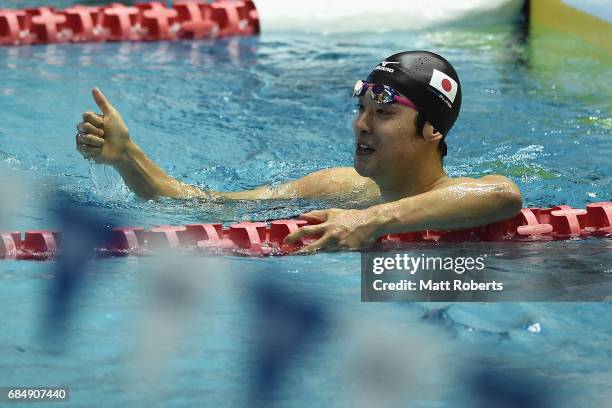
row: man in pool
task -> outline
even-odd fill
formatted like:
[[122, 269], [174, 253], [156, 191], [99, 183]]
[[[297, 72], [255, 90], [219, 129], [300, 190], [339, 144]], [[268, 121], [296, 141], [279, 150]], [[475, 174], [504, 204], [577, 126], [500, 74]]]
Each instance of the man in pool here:
[[132, 191], [146, 199], [162, 196], [181, 198], [215, 198], [248, 200], [327, 197], [341, 195], [378, 204], [363, 209], [325, 209], [302, 214], [302, 218], [320, 223], [304, 227], [287, 237], [286, 242], [290, 243], [306, 235], [321, 236], [302, 251], [329, 250], [366, 247], [384, 234], [430, 229], [435, 230], [461, 229], [487, 224], [514, 216], [522, 206], [521, 192], [512, 181], [500, 175], [489, 175], [479, 178], [451, 178], [443, 171], [442, 160], [447, 150], [445, 138], [458, 116], [462, 97], [458, 75], [448, 61], [434, 53], [422, 51], [408, 51], [392, 55], [377, 65], [365, 81], [357, 81], [353, 92], [358, 101], [358, 111], [353, 123], [355, 139], [354, 167], [324, 169], [275, 187], [263, 186], [249, 191], [233, 192], [204, 191], [168, 176], [134, 143], [120, 114], [96, 87], [92, 96], [103, 113], [84, 112], [77, 136], [77, 150], [86, 158], [115, 168]]

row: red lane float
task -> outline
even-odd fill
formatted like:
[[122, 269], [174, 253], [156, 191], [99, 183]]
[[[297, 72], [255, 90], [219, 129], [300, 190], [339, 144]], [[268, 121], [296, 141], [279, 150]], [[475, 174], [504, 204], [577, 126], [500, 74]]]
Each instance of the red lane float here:
[[[142, 227], [114, 228], [101, 248], [96, 249], [98, 256], [149, 255], [161, 250], [179, 250], [188, 252], [262, 256], [290, 254], [314, 241], [317, 237], [306, 237], [291, 245], [283, 243], [285, 237], [308, 224], [303, 220], [276, 220], [269, 224], [262, 222], [243, 222], [232, 224], [225, 228], [219, 223], [172, 226], [164, 225], [146, 229]], [[480, 227], [453, 231], [423, 231], [386, 235], [379, 238], [377, 249], [386, 250], [400, 247], [403, 243], [416, 242], [459, 242], [474, 241], [489, 242], [512, 241], [540, 241], [612, 236], [612, 202], [600, 202], [587, 205], [587, 209], [577, 209], [566, 206], [558, 206], [551, 208], [525, 208], [513, 218]], [[38, 259], [43, 260], [56, 258], [62, 247], [60, 231], [0, 232], [0, 258], [11, 259]]]
[[168, 41], [182, 39], [196, 39], [254, 35], [259, 33], [259, 18], [254, 3], [250, 0], [218, 0], [212, 3], [202, 0], [184, 0], [175, 2], [172, 8], [168, 8], [161, 2], [137, 3], [134, 7], [116, 3], [97, 7], [76, 5], [63, 10], [56, 10], [51, 7], [41, 7], [18, 10], [0, 8], [0, 45], [20, 45], [77, 42], [130, 41]]

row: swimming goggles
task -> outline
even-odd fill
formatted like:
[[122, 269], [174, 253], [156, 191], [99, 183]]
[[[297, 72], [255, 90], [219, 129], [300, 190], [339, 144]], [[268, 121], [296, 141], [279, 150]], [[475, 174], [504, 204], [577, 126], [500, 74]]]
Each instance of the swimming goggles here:
[[389, 86], [381, 84], [372, 84], [362, 80], [358, 80], [355, 84], [353, 93], [353, 97], [359, 97], [365, 95], [370, 88], [371, 90], [372, 99], [379, 104], [388, 104], [396, 102], [413, 109], [418, 110], [416, 106], [410, 100], [399, 95], [395, 89]]

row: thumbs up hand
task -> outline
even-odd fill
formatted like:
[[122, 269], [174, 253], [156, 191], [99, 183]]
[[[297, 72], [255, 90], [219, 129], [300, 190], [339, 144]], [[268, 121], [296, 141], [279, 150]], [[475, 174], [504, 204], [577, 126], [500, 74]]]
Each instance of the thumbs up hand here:
[[92, 89], [92, 95], [96, 103], [103, 113], [101, 115], [90, 111], [83, 113], [83, 122], [77, 126], [79, 132], [76, 137], [76, 146], [78, 151], [86, 158], [101, 164], [118, 165], [126, 153], [131, 142], [128, 129], [120, 114], [111, 104], [98, 88]]

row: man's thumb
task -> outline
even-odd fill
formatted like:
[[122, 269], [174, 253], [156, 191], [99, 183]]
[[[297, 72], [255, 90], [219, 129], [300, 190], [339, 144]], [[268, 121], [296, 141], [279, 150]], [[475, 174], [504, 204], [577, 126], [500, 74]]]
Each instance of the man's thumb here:
[[103, 114], [108, 114], [112, 110], [112, 106], [105, 96], [102, 93], [99, 89], [100, 88], [95, 87], [94, 89], [93, 87], [92, 94], [94, 99], [99, 108], [102, 110]]

